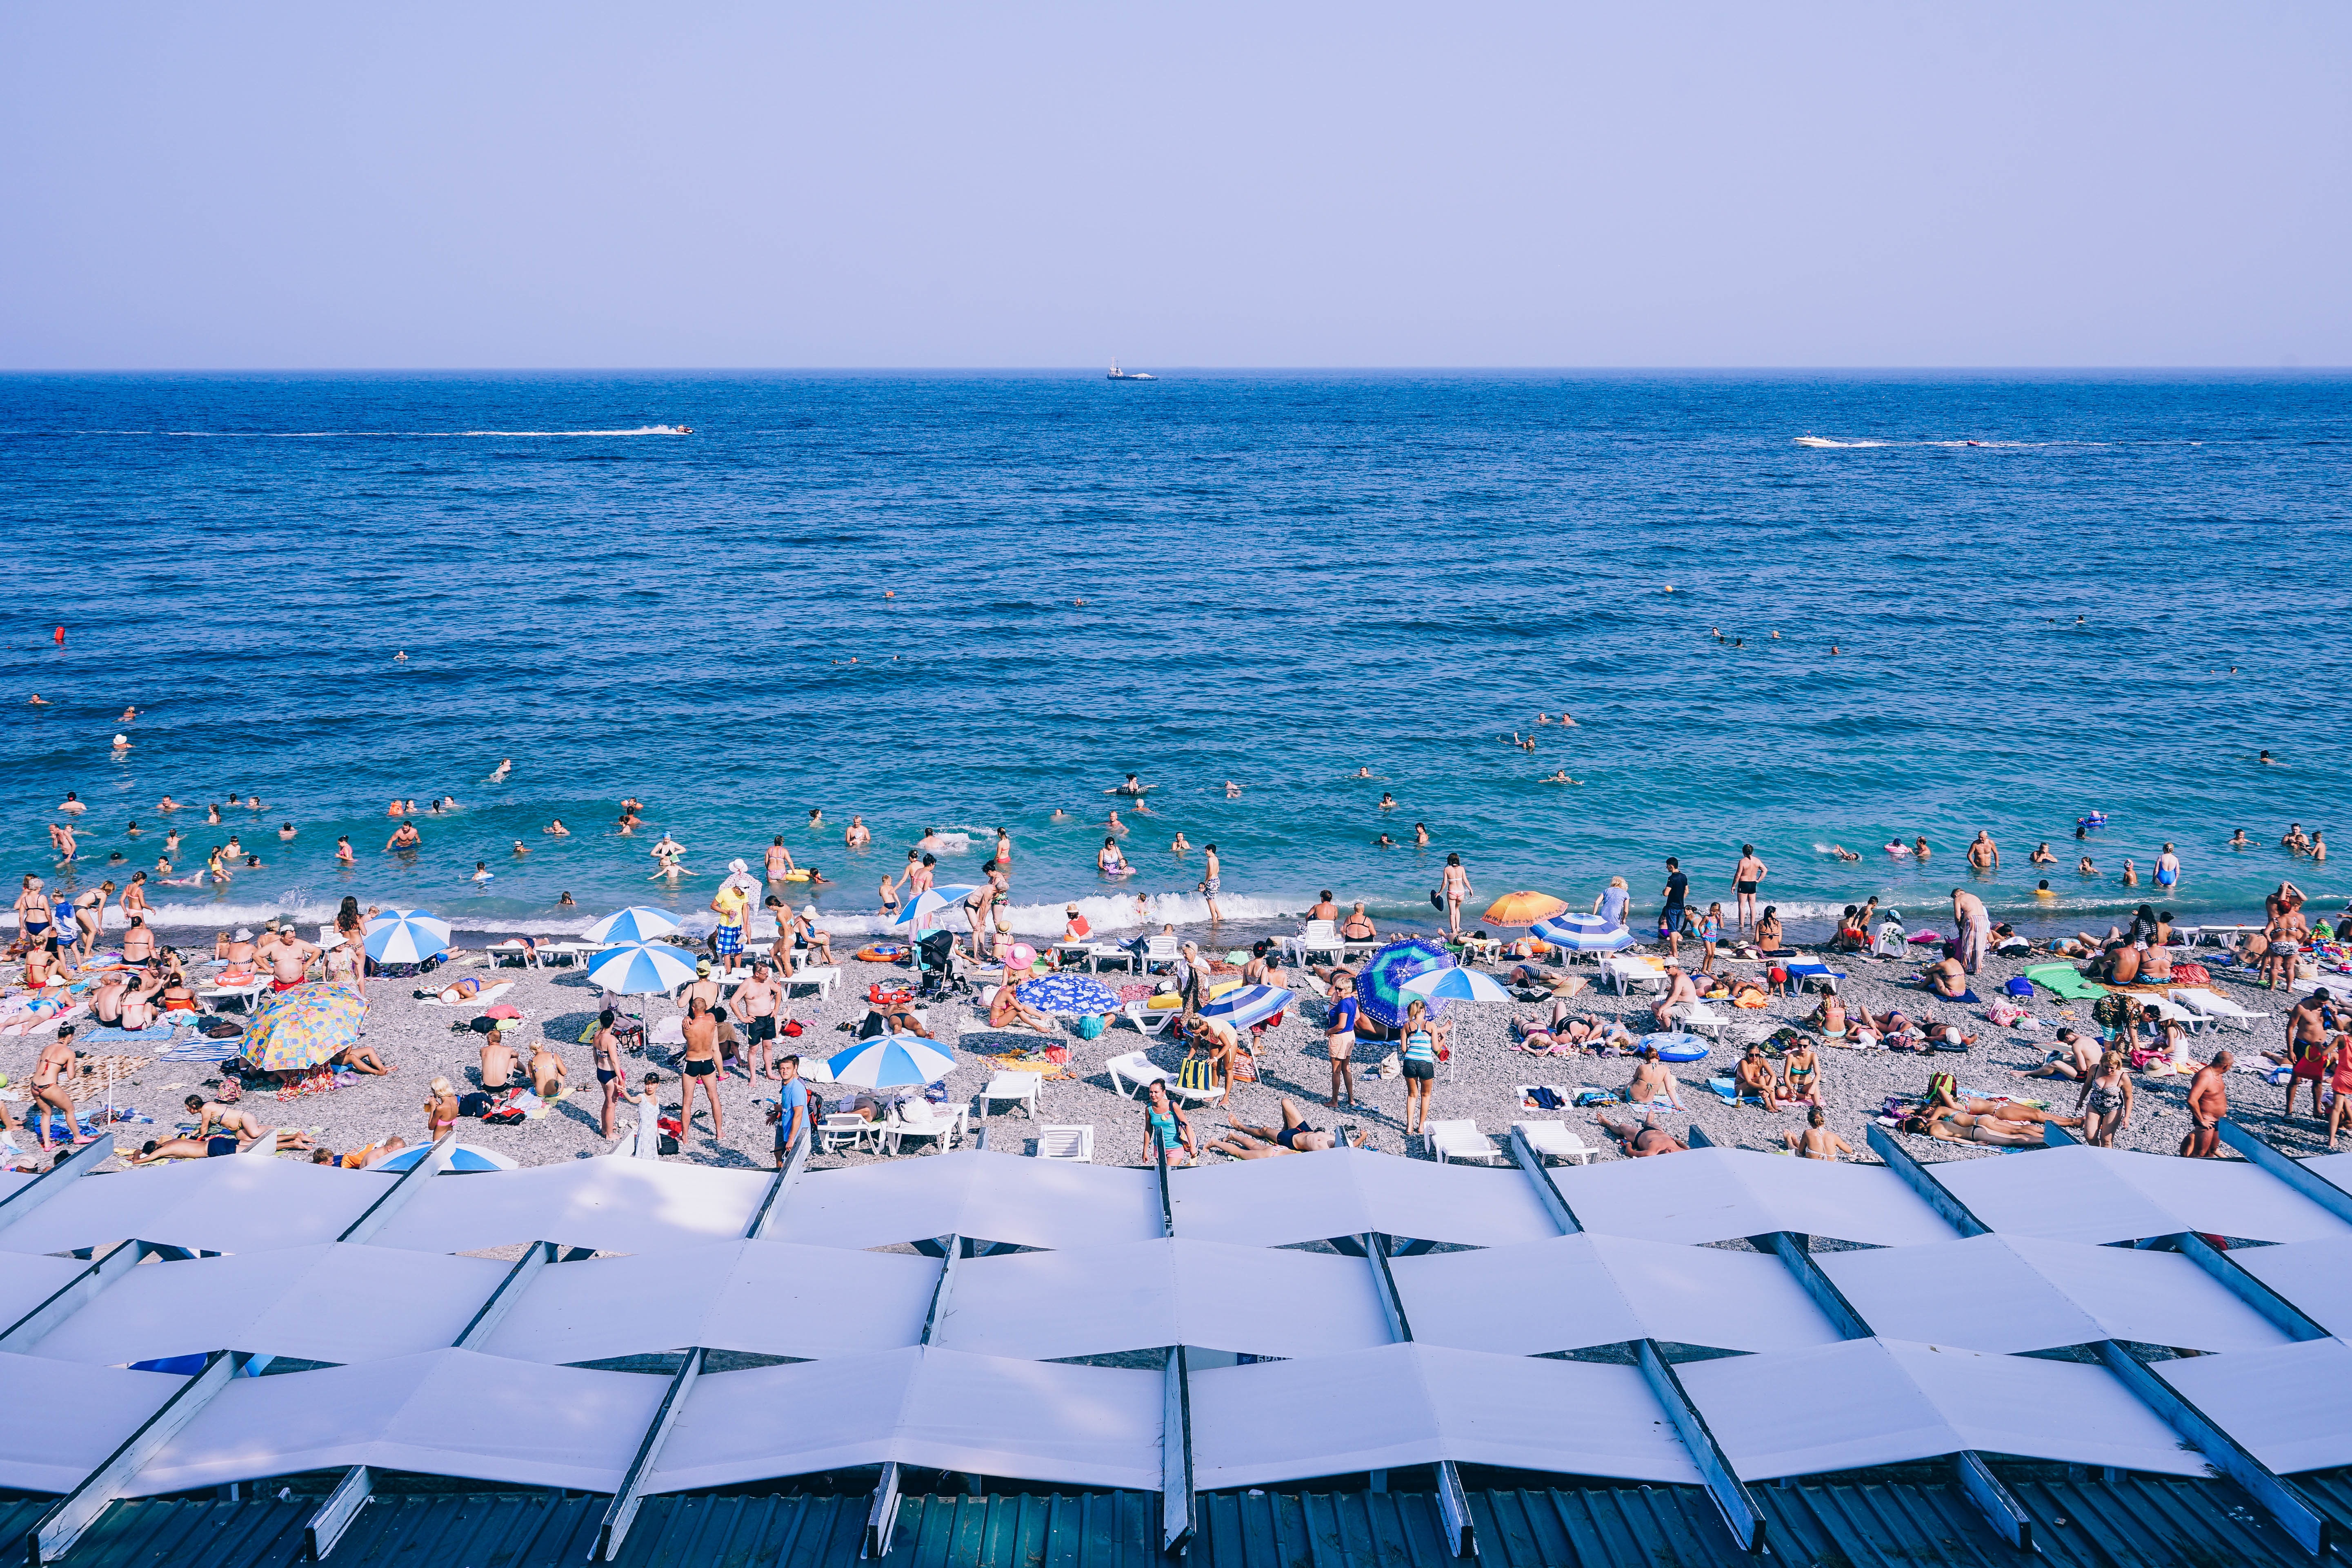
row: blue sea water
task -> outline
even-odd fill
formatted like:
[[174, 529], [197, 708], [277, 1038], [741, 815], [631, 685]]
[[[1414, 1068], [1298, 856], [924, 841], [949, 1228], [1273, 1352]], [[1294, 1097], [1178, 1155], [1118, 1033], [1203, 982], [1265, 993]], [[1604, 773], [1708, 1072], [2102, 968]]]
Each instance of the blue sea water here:
[[[2084, 925], [2158, 895], [2116, 875], [2176, 841], [2188, 873], [2164, 903], [2190, 919], [2246, 912], [2287, 875], [2332, 911], [2352, 876], [2223, 843], [2234, 827], [2272, 847], [2289, 820], [2326, 830], [2347, 773], [2346, 684], [2336, 670], [2352, 379], [2326, 377], [1171, 374], [1145, 384], [1074, 374], [32, 376], [0, 377], [0, 504], [16, 542], [0, 661], [0, 834], [12, 872], [53, 871], [45, 826], [67, 789], [87, 800], [80, 879], [153, 864], [164, 793], [200, 805], [259, 793], [265, 812], [181, 813], [184, 872], [234, 829], [265, 863], [222, 888], [156, 890], [171, 921], [206, 925], [340, 898], [430, 908], [471, 928], [563, 931], [625, 901], [701, 910], [726, 864], [777, 835], [835, 881], [815, 901], [849, 931], [926, 826], [972, 836], [940, 879], [975, 878], [994, 826], [1012, 831], [1021, 929], [1058, 931], [1064, 900], [1087, 898], [1098, 923], [1200, 915], [1200, 856], [1170, 853], [1173, 834], [1222, 848], [1225, 914], [1270, 918], [1328, 886], [1387, 918], [1423, 918], [1444, 854], [1461, 853], [1480, 895], [1534, 887], [1586, 905], [1613, 873], [1651, 910], [1673, 853], [1702, 900], [1723, 899], [1743, 840], [1771, 864], [1765, 895], [1804, 930], [1870, 892], [1932, 917], [1979, 826], [2000, 841], [2006, 868], [1979, 889], [1999, 911]], [[1125, 841], [1131, 883], [1095, 875], [1108, 788], [1130, 770], [1156, 786]], [[457, 798], [413, 858], [386, 854], [389, 798]], [[646, 880], [658, 829], [688, 846], [677, 889]], [[2041, 901], [2025, 856], [2047, 839], [2063, 857]], [[643, 797], [651, 830], [615, 837], [616, 801]], [[1925, 869], [1878, 847], [1922, 834], [1937, 852]], [[858, 812], [875, 847], [847, 854], [839, 832]], [[360, 851], [352, 872], [331, 860], [338, 833]]]

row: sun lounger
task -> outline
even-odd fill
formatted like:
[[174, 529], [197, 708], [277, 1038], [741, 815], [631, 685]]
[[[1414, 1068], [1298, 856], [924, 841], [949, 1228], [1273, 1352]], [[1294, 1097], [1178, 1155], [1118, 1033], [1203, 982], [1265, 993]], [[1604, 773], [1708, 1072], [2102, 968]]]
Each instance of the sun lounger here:
[[964, 1133], [965, 1116], [963, 1108], [937, 1108], [919, 1096], [899, 1101], [878, 1126], [887, 1153], [894, 1155], [901, 1152], [908, 1139], [929, 1139], [942, 1150], [954, 1147]]
[[845, 1147], [855, 1149], [866, 1147], [879, 1140], [880, 1125], [853, 1113], [835, 1113], [825, 1115], [818, 1124], [816, 1133], [818, 1153], [830, 1152]]
[[2208, 1016], [2195, 1011], [2168, 997], [2136, 995], [2144, 1010], [2164, 1022], [2179, 1022], [2192, 1030], [2200, 1030], [2210, 1021]]
[[990, 1114], [995, 1102], [1011, 1101], [1022, 1105], [1033, 1120], [1036, 1117], [1043, 1078], [1041, 1073], [1007, 1070], [994, 1073], [979, 1095], [982, 1116]]
[[1825, 963], [1800, 958], [1786, 962], [1783, 966], [1790, 987], [1799, 994], [1815, 985], [1834, 994], [1839, 984], [1849, 977], [1845, 973], [1834, 971]]
[[814, 986], [823, 999], [828, 1000], [841, 978], [841, 969], [833, 965], [802, 966], [790, 975], [780, 977], [788, 996], [794, 988], [803, 985]]
[[1147, 1035], [1164, 1033], [1171, 1021], [1180, 1016], [1182, 1011], [1181, 1007], [1153, 1009], [1145, 999], [1125, 1003], [1121, 1014], [1141, 1032]]
[[1289, 938], [1286, 944], [1296, 962], [1302, 965], [1312, 961], [1318, 953], [1328, 954], [1333, 963], [1344, 962], [1346, 944], [1339, 935], [1335, 920], [1314, 920], [1308, 921], [1304, 931]]
[[1516, 1121], [1513, 1128], [1521, 1134], [1539, 1159], [1556, 1160], [1579, 1164], [1589, 1164], [1595, 1152], [1577, 1136], [1564, 1121]]
[[1171, 933], [1161, 933], [1149, 937], [1145, 950], [1142, 967], [1145, 973], [1151, 973], [1156, 966], [1171, 968], [1180, 959], [1179, 946], [1176, 937]]
[[1673, 1016], [1689, 1032], [1711, 1035], [1719, 1043], [1731, 1020], [1702, 1002], [1684, 1003], [1673, 1010]]
[[257, 999], [270, 988], [268, 977], [257, 975], [248, 981], [224, 984], [217, 984], [199, 990], [198, 1000], [210, 1004], [219, 1004], [233, 1000], [237, 1002], [247, 1011], [251, 1010]]
[[1171, 1100], [1179, 1103], [1213, 1103], [1224, 1098], [1223, 1088], [1189, 1089], [1178, 1082], [1175, 1076], [1151, 1063], [1146, 1053], [1139, 1051], [1110, 1058], [1104, 1064], [1115, 1091], [1124, 1096], [1139, 1096], [1152, 1082], [1163, 1083]]
[[1622, 953], [1604, 954], [1601, 961], [1603, 976], [1612, 981], [1621, 995], [1628, 993], [1633, 985], [1643, 984], [1664, 987], [1666, 983], [1663, 963], [1654, 959]]
[[508, 960], [519, 961], [525, 968], [535, 967], [538, 962], [537, 950], [531, 945], [517, 942], [509, 942], [487, 946], [484, 951], [493, 968]]
[[2251, 1033], [2254, 1024], [2270, 1015], [2250, 1010], [2208, 988], [2175, 988], [2168, 993], [2168, 1000], [2189, 1008], [2210, 1021], [2227, 1024]]
[[1432, 1121], [1425, 1124], [1424, 1131], [1439, 1163], [1462, 1160], [1493, 1163], [1503, 1159], [1502, 1153], [1490, 1138], [1479, 1132], [1473, 1120]]
[[1093, 1124], [1078, 1125], [1045, 1125], [1038, 1130], [1035, 1156], [1040, 1159], [1091, 1163]]

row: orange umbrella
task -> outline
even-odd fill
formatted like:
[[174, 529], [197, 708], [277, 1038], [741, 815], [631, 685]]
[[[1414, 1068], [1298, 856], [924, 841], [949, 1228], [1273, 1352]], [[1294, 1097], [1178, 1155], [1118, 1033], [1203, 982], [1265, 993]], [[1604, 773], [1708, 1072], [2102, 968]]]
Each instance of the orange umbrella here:
[[1559, 899], [1536, 891], [1523, 890], [1509, 893], [1498, 898], [1486, 910], [1482, 918], [1489, 923], [1508, 926], [1527, 926], [1564, 911], [1570, 907]]

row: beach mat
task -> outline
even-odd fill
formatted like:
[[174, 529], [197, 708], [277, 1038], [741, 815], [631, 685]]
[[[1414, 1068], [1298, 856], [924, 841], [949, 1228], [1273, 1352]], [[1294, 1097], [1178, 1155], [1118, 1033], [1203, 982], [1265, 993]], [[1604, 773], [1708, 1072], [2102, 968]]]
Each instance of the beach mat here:
[[134, 1042], [152, 1043], [169, 1041], [173, 1037], [176, 1026], [168, 1023], [159, 1023], [142, 1030], [131, 1031], [118, 1027], [102, 1026], [80, 1032], [80, 1040], [92, 1045], [111, 1045]]
[[2024, 971], [2025, 977], [2064, 999], [2095, 999], [2107, 994], [2104, 987], [2087, 982], [2070, 963], [2053, 963], [2032, 966]]

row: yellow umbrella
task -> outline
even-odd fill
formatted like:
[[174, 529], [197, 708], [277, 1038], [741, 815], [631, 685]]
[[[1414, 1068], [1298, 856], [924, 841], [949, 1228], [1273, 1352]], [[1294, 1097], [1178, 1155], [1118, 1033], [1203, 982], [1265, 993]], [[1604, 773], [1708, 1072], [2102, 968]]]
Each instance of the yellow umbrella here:
[[1522, 890], [1506, 894], [1496, 900], [1486, 910], [1482, 918], [1488, 923], [1508, 926], [1526, 926], [1565, 911], [1569, 907], [1563, 900], [1537, 891]]

